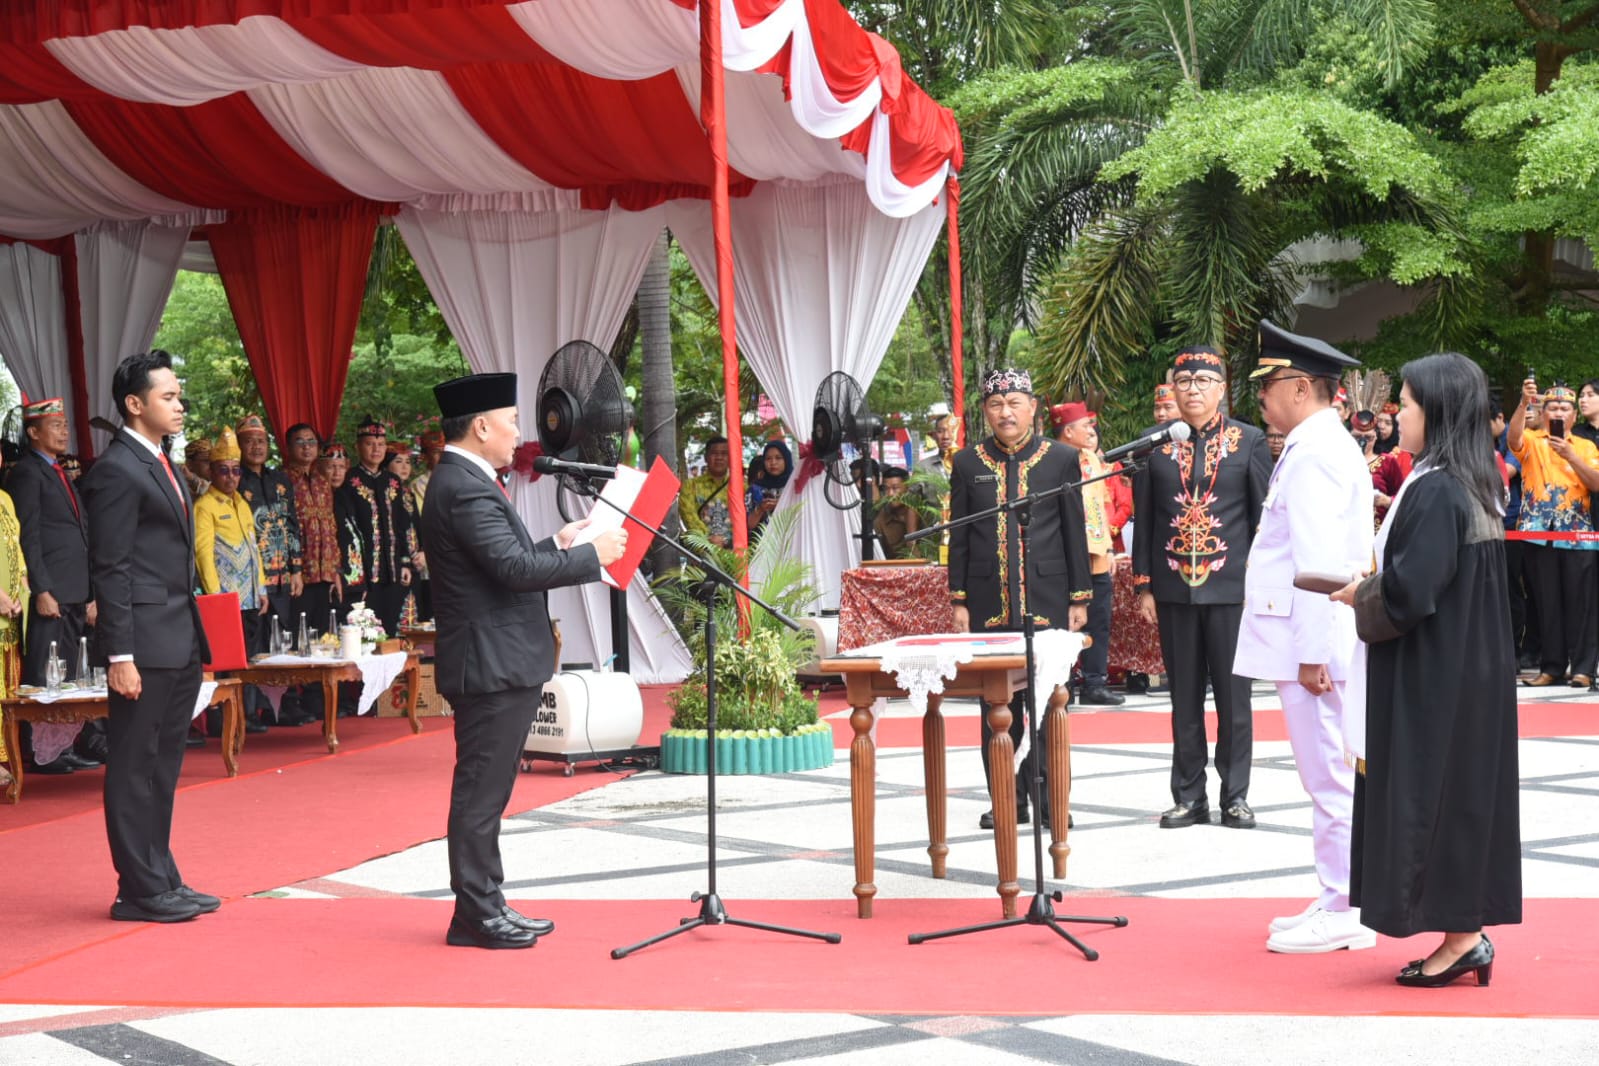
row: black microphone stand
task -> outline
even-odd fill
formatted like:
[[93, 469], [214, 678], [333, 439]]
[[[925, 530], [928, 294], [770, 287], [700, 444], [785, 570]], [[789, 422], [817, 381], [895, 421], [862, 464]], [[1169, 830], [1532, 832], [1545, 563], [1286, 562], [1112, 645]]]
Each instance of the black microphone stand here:
[[715, 652], [717, 628], [715, 608], [719, 590], [723, 585], [763, 609], [787, 627], [797, 631], [800, 627], [795, 621], [754, 594], [706, 558], [688, 548], [656, 527], [644, 522], [595, 491], [587, 478], [571, 476], [574, 490], [620, 512], [625, 519], [666, 542], [700, 567], [705, 576], [696, 586], [696, 595], [705, 605], [704, 631], [706, 648], [707, 712], [706, 761], [707, 771], [707, 891], [691, 893], [690, 901], [700, 904], [696, 916], [680, 919], [678, 926], [626, 947], [612, 949], [611, 958], [619, 960], [638, 950], [704, 925], [731, 925], [821, 940], [833, 944], [841, 943], [841, 934], [811, 931], [731, 917], [717, 891], [716, 760], [717, 697], [716, 692]]
[[[1039, 815], [1031, 821], [1035, 864], [1035, 890], [1026, 915], [929, 933], [909, 933], [909, 944], [1022, 925], [1046, 926], [1079, 950], [1087, 961], [1096, 961], [1100, 954], [1063, 927], [1062, 923], [1110, 925], [1119, 928], [1129, 925], [1126, 916], [1056, 915], [1052, 903], [1064, 900], [1061, 890], [1045, 892], [1043, 832], [1042, 775], [1046, 760], [1039, 745], [1035, 687], [1035, 622], [1027, 598], [1027, 568], [1028, 534], [1032, 505], [1136, 469], [1138, 464], [1136, 459], [1125, 469], [1057, 486], [908, 534], [905, 540], [914, 540], [1014, 511], [1018, 521], [1017, 562], [1025, 662], [1024, 704], [1029, 746], [1033, 754], [1033, 769], [1028, 782], [1028, 795], [1034, 811]], [[1013, 766], [1000, 767], [994, 759], [989, 773], [1016, 773]]]

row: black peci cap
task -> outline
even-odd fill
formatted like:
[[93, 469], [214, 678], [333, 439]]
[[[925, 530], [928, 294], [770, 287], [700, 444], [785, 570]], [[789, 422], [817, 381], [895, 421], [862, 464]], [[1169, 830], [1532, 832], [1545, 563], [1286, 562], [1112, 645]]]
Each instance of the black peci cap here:
[[1279, 369], [1290, 368], [1315, 377], [1338, 378], [1347, 370], [1360, 367], [1360, 362], [1318, 339], [1289, 333], [1267, 320], [1260, 323], [1260, 355], [1257, 367], [1250, 375], [1251, 380], [1260, 379]]
[[443, 418], [452, 418], [517, 406], [517, 375], [513, 373], [485, 373], [460, 377], [434, 386], [434, 394]]

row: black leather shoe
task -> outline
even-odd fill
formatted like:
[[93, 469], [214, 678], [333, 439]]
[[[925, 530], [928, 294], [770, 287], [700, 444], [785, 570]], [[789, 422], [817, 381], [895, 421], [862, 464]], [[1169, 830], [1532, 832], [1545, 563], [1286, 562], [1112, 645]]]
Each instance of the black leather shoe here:
[[198, 904], [175, 890], [144, 898], [118, 897], [110, 907], [110, 918], [120, 921], [138, 921], [160, 923], [172, 923], [190, 920], [203, 912]]
[[221, 904], [221, 900], [216, 896], [200, 892], [185, 884], [181, 884], [175, 891], [179, 895], [199, 907], [201, 913], [211, 913], [217, 911]]
[[1425, 974], [1422, 968], [1425, 960], [1416, 960], [1401, 970], [1396, 977], [1396, 982], [1404, 986], [1433, 988], [1442, 987], [1469, 972], [1475, 972], [1478, 987], [1489, 986], [1495, 954], [1493, 946], [1484, 933], [1477, 945], [1465, 953], [1452, 965], [1436, 974]]
[[1129, 695], [1143, 695], [1149, 692], [1149, 680], [1148, 675], [1139, 673], [1129, 673], [1126, 678], [1125, 685], [1126, 690]]
[[25, 765], [25, 773], [30, 776], [35, 775], [64, 775], [72, 773], [77, 768], [74, 764], [68, 761], [64, 754], [45, 764], [31, 763]]
[[503, 915], [475, 922], [453, 917], [446, 935], [446, 944], [453, 946], [465, 946], [489, 949], [520, 949], [533, 947], [537, 941], [537, 935], [530, 930], [524, 928]]
[[190, 731], [186, 737], [185, 744], [186, 748], [197, 748], [204, 747], [206, 738], [202, 735], [194, 731]]
[[540, 918], [532, 918], [524, 915], [505, 904], [502, 908], [501, 915], [516, 925], [531, 932], [536, 936], [545, 936], [554, 932], [555, 924], [552, 920]]
[[1159, 824], [1161, 828], [1178, 828], [1209, 823], [1209, 810], [1207, 801], [1201, 800], [1178, 804], [1162, 813]]
[[258, 711], [255, 715], [245, 715], [245, 732], [248, 734], [263, 734], [268, 732], [269, 728], [262, 718]]
[[1102, 685], [1086, 687], [1079, 702], [1087, 706], [1119, 706], [1125, 704], [1125, 698], [1112, 692], [1106, 687]]
[[276, 717], [276, 724], [280, 727], [297, 727], [321, 720], [320, 717], [299, 709], [292, 709], [286, 712], [279, 711]]
[[[979, 828], [983, 830], [994, 830], [994, 819], [992, 809], [980, 816], [979, 823]], [[1019, 807], [1017, 811], [1017, 826], [1030, 824], [1030, 810], [1025, 807]]]
[[65, 763], [72, 770], [83, 770], [99, 768], [102, 764], [100, 761], [80, 755], [72, 749], [68, 749], [58, 757], [58, 761]]
[[1221, 824], [1226, 827], [1241, 829], [1252, 829], [1256, 827], [1256, 817], [1250, 806], [1246, 802], [1240, 800], [1228, 805], [1221, 813]]

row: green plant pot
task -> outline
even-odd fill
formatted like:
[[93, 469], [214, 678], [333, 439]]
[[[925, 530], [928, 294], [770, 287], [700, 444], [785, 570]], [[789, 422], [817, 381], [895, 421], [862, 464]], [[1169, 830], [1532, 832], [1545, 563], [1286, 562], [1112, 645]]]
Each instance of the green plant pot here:
[[[819, 730], [814, 729], [787, 736], [759, 736], [747, 731], [719, 731], [715, 740], [718, 775], [784, 773], [823, 768], [832, 765], [831, 730], [825, 726]], [[703, 774], [707, 772], [705, 732], [701, 731], [670, 731], [662, 735], [662, 771], [672, 773]]]

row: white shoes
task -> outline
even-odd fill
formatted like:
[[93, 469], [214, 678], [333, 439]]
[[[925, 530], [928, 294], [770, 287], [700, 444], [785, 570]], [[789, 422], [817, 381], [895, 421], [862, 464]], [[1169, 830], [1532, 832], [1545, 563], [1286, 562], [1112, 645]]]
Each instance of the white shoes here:
[[1317, 897], [1300, 912], [1294, 915], [1274, 918], [1269, 925], [1269, 932], [1273, 934], [1285, 932], [1300, 926], [1322, 910], [1321, 900]]
[[1375, 947], [1376, 933], [1360, 924], [1360, 910], [1328, 911], [1316, 908], [1293, 927], [1272, 933], [1267, 942], [1267, 948], [1272, 952], [1290, 954], [1324, 953], [1343, 949], [1356, 950]]

